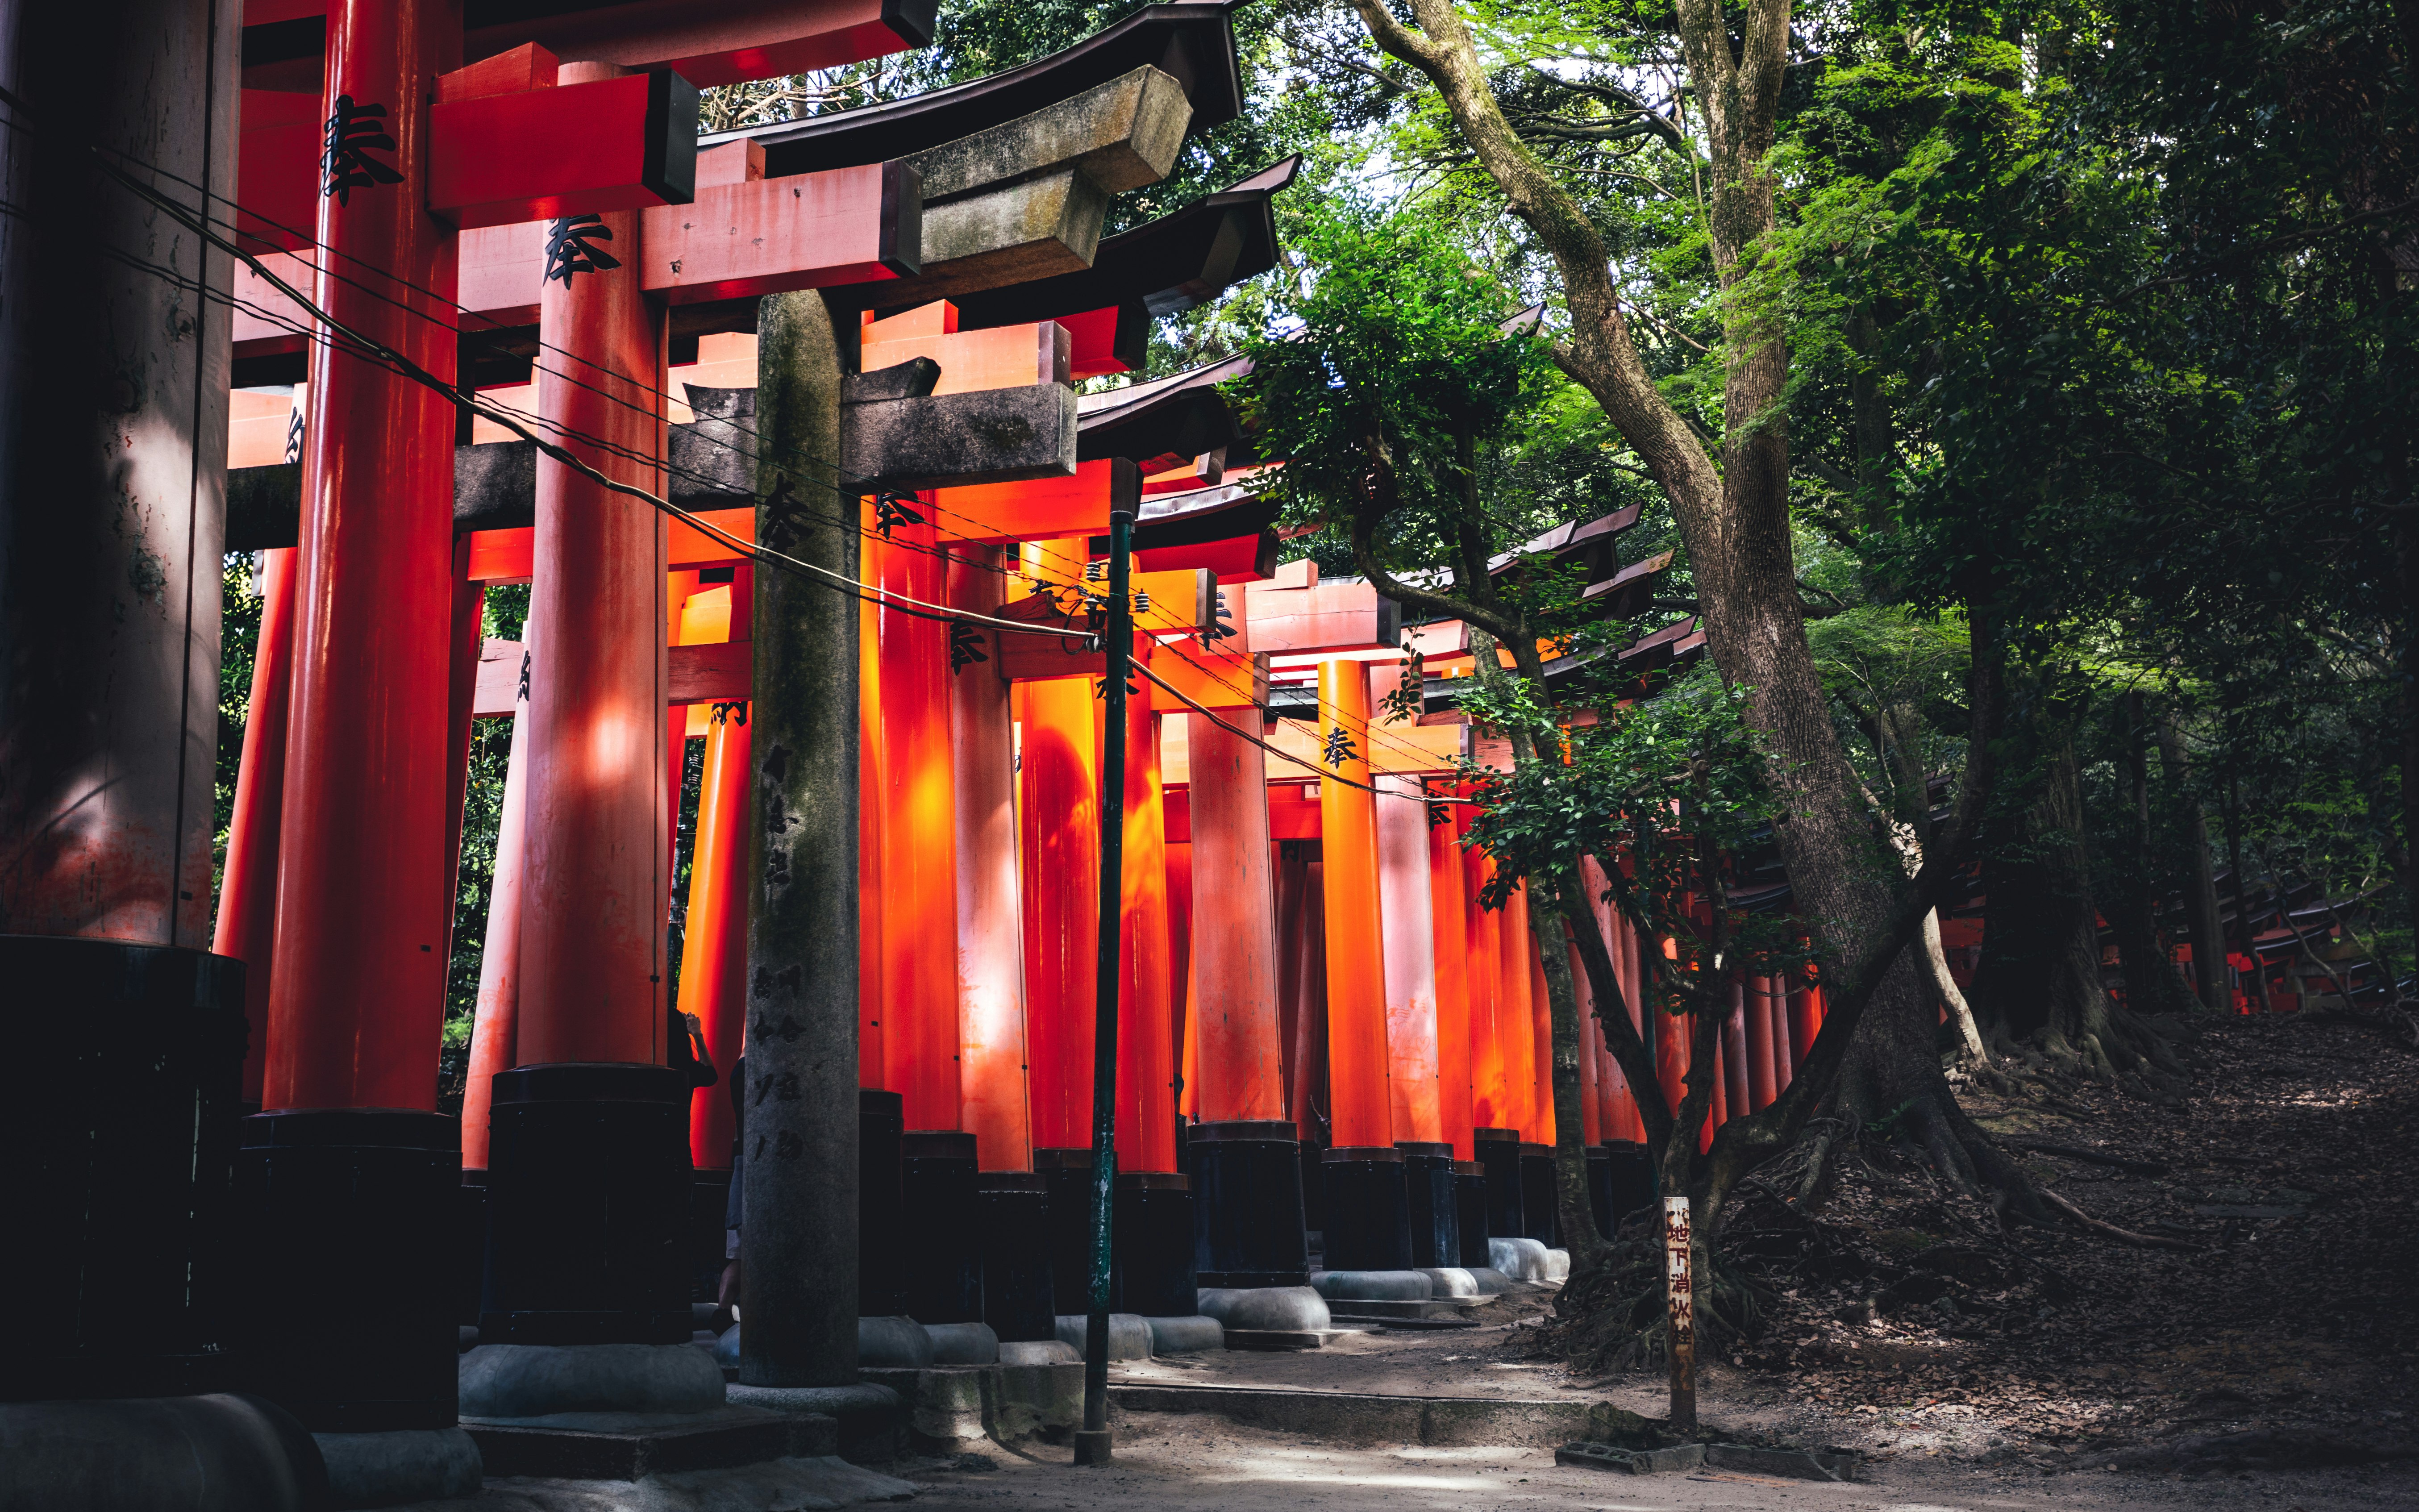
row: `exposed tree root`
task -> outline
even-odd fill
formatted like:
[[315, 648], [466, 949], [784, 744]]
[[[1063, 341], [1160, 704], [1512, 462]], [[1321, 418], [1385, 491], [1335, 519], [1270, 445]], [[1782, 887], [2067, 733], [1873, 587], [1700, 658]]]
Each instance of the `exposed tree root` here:
[[2060, 1143], [2019, 1136], [2001, 1135], [2001, 1142], [2011, 1148], [2050, 1154], [2083, 1163], [2108, 1166], [2135, 1174], [2160, 1176], [2167, 1174], [2170, 1167], [2159, 1163], [2134, 1161], [2096, 1150]]
[[2084, 1229], [2136, 1247], [2165, 1249], [2197, 1253], [2204, 1247], [2178, 1240], [2139, 1234], [2093, 1217], [2048, 1188], [2036, 1186], [2035, 1190], [2043, 1200]]
[[[1669, 1338], [1661, 1243], [1657, 1234], [1627, 1236], [1606, 1248], [1598, 1264], [1575, 1270], [1552, 1305], [1556, 1320], [1541, 1337], [1549, 1351], [1592, 1371], [1647, 1368], [1666, 1363]], [[1710, 1290], [1698, 1298], [1695, 1317], [1696, 1345], [1700, 1358], [1727, 1356], [1759, 1332], [1765, 1305], [1771, 1299], [1718, 1256], [1713, 1260]]]

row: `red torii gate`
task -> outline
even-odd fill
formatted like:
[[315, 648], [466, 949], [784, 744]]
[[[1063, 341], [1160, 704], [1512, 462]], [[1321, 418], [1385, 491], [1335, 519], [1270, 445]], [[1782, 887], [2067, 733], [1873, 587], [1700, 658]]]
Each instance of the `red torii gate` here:
[[[455, 622], [468, 585], [455, 560], [452, 499], [457, 406], [445, 393], [324, 339], [311, 352], [292, 708], [280, 828], [280, 916], [271, 960], [264, 1114], [248, 1122], [242, 1165], [260, 1282], [278, 1292], [260, 1386], [317, 1429], [450, 1427], [455, 1412], [451, 1302], [431, 1242], [452, 1227], [459, 1131], [432, 1109], [447, 930], [449, 751], [434, 738], [468, 714], [467, 671], [434, 627]], [[449, 8], [414, 0], [336, 0], [327, 8], [312, 298], [332, 321], [446, 383], [456, 370], [458, 228], [554, 217], [557, 263], [598, 263], [578, 228], [689, 195], [696, 76], [711, 83], [780, 70], [817, 49], [835, 63], [917, 42], [856, 5], [761, 7], [717, 36], [664, 7], [556, 12], [507, 39], [475, 24], [467, 43]], [[609, 301], [548, 282], [565, 316], [618, 327], [609, 382], [632, 388], [613, 399], [564, 385], [550, 418], [660, 458], [660, 386], [662, 337], [631, 270]], [[626, 858], [571, 856], [556, 884], [624, 896], [621, 949], [606, 954], [629, 1017], [655, 1023], [660, 983], [628, 982], [655, 898], [625, 896]], [[566, 579], [586, 565], [609, 579], [631, 551], [661, 563], [661, 523], [582, 499], [557, 478], [548, 513], [584, 507], [613, 524], [563, 549]], [[616, 640], [554, 692], [541, 725], [611, 723], [630, 672], [628, 648]], [[553, 1326], [535, 1317], [549, 1305], [516, 1295], [510, 1304], [539, 1334], [612, 1336], [686, 1326], [685, 1306], [644, 1320], [620, 1316], [640, 1298], [578, 1298]], [[540, 1105], [566, 1079], [574, 1103], [593, 1098], [595, 1077], [530, 1076], [518, 1136], [545, 1143], [563, 1119]], [[592, 1046], [575, 1035], [557, 1049], [644, 1062], [660, 1047], [623, 1027]], [[661, 735], [625, 730], [653, 804], [661, 804]], [[547, 40], [612, 66], [549, 78]], [[610, 781], [570, 799], [612, 811], [630, 798]], [[617, 1076], [643, 1103], [668, 1070]], [[590, 1238], [628, 1247], [647, 1241], [586, 1220]], [[654, 697], [644, 731], [659, 732], [663, 703]], [[647, 77], [594, 77], [624, 68], [654, 69]]]

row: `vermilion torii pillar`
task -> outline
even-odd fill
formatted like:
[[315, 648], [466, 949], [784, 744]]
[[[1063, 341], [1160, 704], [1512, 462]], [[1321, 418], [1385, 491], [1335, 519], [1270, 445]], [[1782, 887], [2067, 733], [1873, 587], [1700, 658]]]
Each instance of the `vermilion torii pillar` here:
[[1317, 692], [1320, 711], [1321, 831], [1326, 934], [1329, 1076], [1335, 1145], [1324, 1154], [1326, 1260], [1330, 1273], [1403, 1271], [1412, 1263], [1402, 1153], [1394, 1147], [1387, 1039], [1387, 992], [1379, 905], [1375, 797], [1369, 791], [1367, 668], [1358, 660], [1332, 659], [1319, 663]]
[[1103, 730], [1103, 738], [1125, 741], [1117, 1047], [1116, 1255], [1117, 1309], [1152, 1317], [1192, 1317], [1197, 1306], [1194, 1205], [1188, 1178], [1176, 1170], [1176, 1054], [1170, 1012], [1168, 904], [1159, 715], [1145, 693], [1127, 698], [1124, 731]]
[[[978, 1236], [971, 1222], [978, 1167], [976, 1141], [961, 1129], [961, 1012], [956, 940], [956, 846], [948, 625], [886, 605], [874, 606], [871, 659], [878, 696], [864, 702], [864, 717], [879, 726], [863, 785], [882, 838], [871, 918], [878, 933], [879, 972], [871, 1016], [880, 1022], [884, 1088], [901, 1096], [904, 1136], [899, 1262], [905, 1313], [928, 1323], [977, 1322], [982, 1306]], [[944, 600], [946, 563], [930, 518], [889, 525], [863, 546], [869, 579], [888, 593], [929, 605]]]
[[[1260, 747], [1206, 714], [1189, 716], [1187, 751], [1194, 878], [1193, 1019], [1197, 1023], [1197, 1123], [1190, 1132], [1196, 1223], [1207, 1265], [1196, 1279], [1207, 1287], [1301, 1286], [1308, 1281], [1297, 1133], [1285, 1102], [1285, 1048], [1280, 1022], [1265, 757]], [[1257, 719], [1256, 708], [1225, 717]]]
[[1020, 839], [1023, 872], [1030, 1103], [1036, 1165], [1052, 1183], [1054, 1245], [1052, 1258], [1057, 1314], [1084, 1313], [1088, 1265], [1079, 1227], [1055, 1221], [1060, 1211], [1080, 1213], [1088, 1173], [1094, 992], [1098, 942], [1100, 782], [1091, 678], [1071, 677], [1025, 681], [1016, 687], [1022, 728]]
[[[745, 1002], [749, 733], [746, 703], [717, 704], [711, 711], [701, 779], [679, 1000], [681, 1012], [695, 1015], [703, 1027], [706, 1048], [721, 1077], [728, 1079], [741, 1054]], [[723, 1086], [697, 1089], [690, 1106], [689, 1139], [692, 1164], [700, 1168], [731, 1169], [734, 1131], [730, 1096]], [[746, 620], [734, 606], [732, 625], [744, 633]]]
[[1487, 1240], [1485, 1175], [1474, 1148], [1475, 1117], [1471, 1033], [1474, 1016], [1481, 1008], [1472, 986], [1478, 965], [1470, 948], [1471, 906], [1467, 896], [1456, 813], [1469, 811], [1464, 805], [1450, 805], [1427, 815], [1431, 909], [1437, 973], [1441, 1125], [1444, 1138], [1452, 1144], [1456, 1164], [1456, 1227], [1464, 1267], [1490, 1265]]
[[[442, 1346], [454, 1324], [443, 1277], [459, 1167], [459, 1126], [435, 1113], [435, 1061], [449, 937], [447, 819], [454, 404], [341, 342], [313, 347], [304, 443], [298, 643], [288, 738], [263, 1114], [248, 1121], [239, 1176], [266, 1335], [254, 1346], [264, 1391], [317, 1430], [450, 1428], [455, 1418], [455, 1366]], [[326, 247], [312, 296], [337, 321], [442, 378], [456, 370], [453, 228], [429, 214], [434, 81], [460, 59], [457, 13], [421, 0], [341, 0], [330, 12], [316, 239]]]
[[[949, 692], [957, 863], [956, 925], [962, 1072], [961, 1121], [976, 1142], [978, 1169], [977, 1209], [983, 1281], [982, 1318], [1005, 1343], [1055, 1338], [1047, 1178], [1033, 1169], [1017, 821], [1012, 687], [991, 664], [953, 657]], [[987, 545], [953, 548], [948, 569], [948, 602], [982, 614], [995, 613], [1005, 600], [1007, 553]]]
[[1375, 801], [1382, 932], [1390, 1099], [1396, 1147], [1404, 1158], [1408, 1219], [1412, 1264], [1423, 1268], [1461, 1265], [1454, 1147], [1444, 1133], [1437, 981], [1425, 787], [1418, 777], [1390, 776], [1377, 779], [1382, 795]]
[[256, 581], [263, 606], [254, 645], [254, 663], [213, 946], [217, 953], [258, 965], [247, 969], [245, 997], [248, 1041], [244, 1072], [244, 1100], [259, 1107], [266, 1062], [268, 989], [276, 903], [278, 816], [282, 804], [290, 698], [299, 562], [294, 548], [277, 548], [262, 553], [264, 569]]

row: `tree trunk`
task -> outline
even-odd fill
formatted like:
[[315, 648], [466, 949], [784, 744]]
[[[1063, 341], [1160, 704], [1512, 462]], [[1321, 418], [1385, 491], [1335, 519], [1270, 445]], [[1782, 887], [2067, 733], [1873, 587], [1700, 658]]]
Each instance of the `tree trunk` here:
[[1595, 1226], [1589, 1189], [1580, 1065], [1580, 1028], [1562, 903], [1540, 894], [1532, 896], [1528, 918], [1539, 949], [1548, 990], [1552, 1059], [1551, 1081], [1556, 1119], [1555, 1173], [1557, 1209], [1564, 1242], [1575, 1267], [1595, 1259], [1607, 1246]]
[[2180, 837], [2188, 855], [2184, 895], [2199, 1001], [2211, 1011], [2225, 1011], [2231, 1001], [2226, 965], [2221, 910], [2214, 880], [2212, 856], [2203, 804], [2192, 789], [2189, 759], [2170, 713], [2163, 712], [2156, 722], [2163, 767], [2178, 796]]
[[2239, 776], [2229, 758], [2227, 801], [2225, 819], [2229, 843], [2229, 860], [2242, 948], [2249, 963], [2249, 995], [2261, 1013], [2272, 1011], [2266, 971], [2260, 961], [2249, 902], [2247, 875], [2243, 864]]
[[2121, 704], [2131, 824], [2129, 854], [2115, 869], [2115, 896], [2106, 908], [2116, 933], [2124, 974], [2127, 1006], [2138, 1011], [2165, 1011], [2179, 1005], [2184, 995], [2170, 980], [2171, 966], [2160, 937], [2158, 872], [2148, 774], [2149, 723], [2139, 690], [2128, 691]]
[[1962, 1064], [1972, 1065], [1987, 1062], [1988, 1053], [1971, 1007], [1952, 977], [1946, 957], [1938, 914], [1936, 909], [1924, 917], [1921, 940], [1925, 965], [1932, 978], [1932, 984], [1958, 1041], [1957, 1058]]
[[2029, 802], [2003, 821], [1983, 866], [1989, 910], [1978, 991], [1987, 1015], [2008, 1034], [2062, 1056], [2082, 1056], [2095, 1072], [2113, 1082], [2116, 1071], [2099, 1052], [2110, 1008], [2100, 980], [2100, 951], [2088, 855], [2083, 841], [2078, 765], [2069, 733], [2059, 732], [2056, 745], [2042, 760]]

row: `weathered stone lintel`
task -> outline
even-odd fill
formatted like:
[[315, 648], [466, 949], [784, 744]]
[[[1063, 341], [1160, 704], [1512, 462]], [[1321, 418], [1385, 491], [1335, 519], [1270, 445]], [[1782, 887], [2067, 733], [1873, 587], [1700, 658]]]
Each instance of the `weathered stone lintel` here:
[[933, 208], [962, 196], [990, 192], [1015, 181], [1076, 167], [1108, 193], [1121, 193], [1158, 181], [1172, 168], [1192, 118], [1192, 106], [1181, 83], [1158, 69], [1146, 66], [1044, 108], [907, 158], [920, 176], [928, 217], [926, 253], [932, 256], [928, 216]]
[[1077, 408], [1071, 388], [1049, 384], [846, 405], [842, 409], [842, 466], [855, 486], [900, 490], [1071, 476], [1076, 469]]

